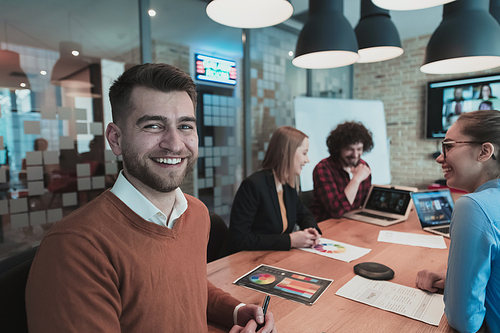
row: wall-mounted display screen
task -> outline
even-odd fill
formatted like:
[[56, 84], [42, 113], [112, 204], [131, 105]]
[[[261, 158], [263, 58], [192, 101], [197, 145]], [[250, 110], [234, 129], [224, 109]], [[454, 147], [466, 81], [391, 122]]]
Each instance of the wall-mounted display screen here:
[[426, 138], [430, 139], [437, 138], [444, 138], [449, 127], [454, 123], [461, 113], [479, 110], [500, 110], [500, 75], [493, 75], [450, 80], [435, 82], [429, 82], [427, 86], [427, 102], [426, 125]]
[[195, 54], [196, 72], [196, 79], [198, 80], [207, 81], [231, 85], [235, 85], [237, 77], [236, 62], [234, 61], [221, 59], [203, 55], [199, 54]]

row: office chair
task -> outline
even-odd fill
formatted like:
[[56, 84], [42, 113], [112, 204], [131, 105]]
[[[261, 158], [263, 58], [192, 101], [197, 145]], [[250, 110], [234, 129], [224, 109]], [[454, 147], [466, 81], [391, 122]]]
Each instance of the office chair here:
[[27, 321], [25, 306], [25, 289], [31, 265], [37, 249], [37, 246], [6, 259], [0, 262], [0, 331], [3, 332], [23, 333], [28, 332]]
[[210, 217], [211, 225], [210, 233], [207, 250], [207, 263], [222, 258], [224, 255], [223, 251], [228, 235], [228, 228], [223, 219], [218, 215], [214, 213], [210, 213]]
[[300, 192], [299, 197], [303, 204], [309, 209], [310, 206], [312, 202], [313, 196], [313, 190], [309, 190], [311, 191], [306, 191]]

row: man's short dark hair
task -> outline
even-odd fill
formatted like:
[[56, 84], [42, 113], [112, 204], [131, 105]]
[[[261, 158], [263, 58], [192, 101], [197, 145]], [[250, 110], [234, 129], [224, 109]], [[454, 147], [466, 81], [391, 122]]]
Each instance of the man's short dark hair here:
[[352, 144], [363, 143], [363, 152], [370, 152], [374, 145], [371, 132], [363, 126], [363, 124], [359, 122], [346, 122], [341, 124], [340, 124], [333, 130], [331, 132], [326, 141], [329, 152], [332, 157], [339, 158], [341, 149], [345, 148]]
[[190, 76], [183, 71], [171, 65], [160, 63], [148, 63], [134, 66], [127, 70], [114, 82], [109, 91], [109, 95], [112, 111], [113, 122], [118, 125], [123, 124], [131, 112], [132, 108], [130, 97], [134, 87], [139, 86], [156, 90], [163, 92], [184, 91], [188, 94], [192, 101], [196, 110], [196, 86]]

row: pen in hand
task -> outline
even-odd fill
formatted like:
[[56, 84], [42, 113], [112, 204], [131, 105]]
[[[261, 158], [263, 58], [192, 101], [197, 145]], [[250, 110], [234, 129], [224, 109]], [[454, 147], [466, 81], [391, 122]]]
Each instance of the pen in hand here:
[[269, 303], [270, 299], [270, 296], [268, 295], [266, 295], [265, 300], [264, 300], [262, 308], [263, 308], [264, 323], [262, 324], [258, 324], [257, 329], [256, 327], [256, 332], [260, 330], [265, 324], [265, 317]]

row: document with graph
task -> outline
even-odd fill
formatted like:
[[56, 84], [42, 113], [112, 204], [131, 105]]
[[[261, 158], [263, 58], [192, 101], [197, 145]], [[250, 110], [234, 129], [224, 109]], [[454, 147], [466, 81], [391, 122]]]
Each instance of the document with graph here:
[[399, 314], [436, 326], [438, 326], [441, 319], [444, 313], [444, 306], [443, 295], [436, 294], [386, 281], [374, 280], [367, 279], [357, 275], [336, 292], [336, 295], [340, 296], [385, 310]]
[[234, 284], [297, 302], [308, 305], [314, 304], [319, 297], [324, 293], [333, 280], [321, 278], [266, 265], [261, 265], [233, 282]]

